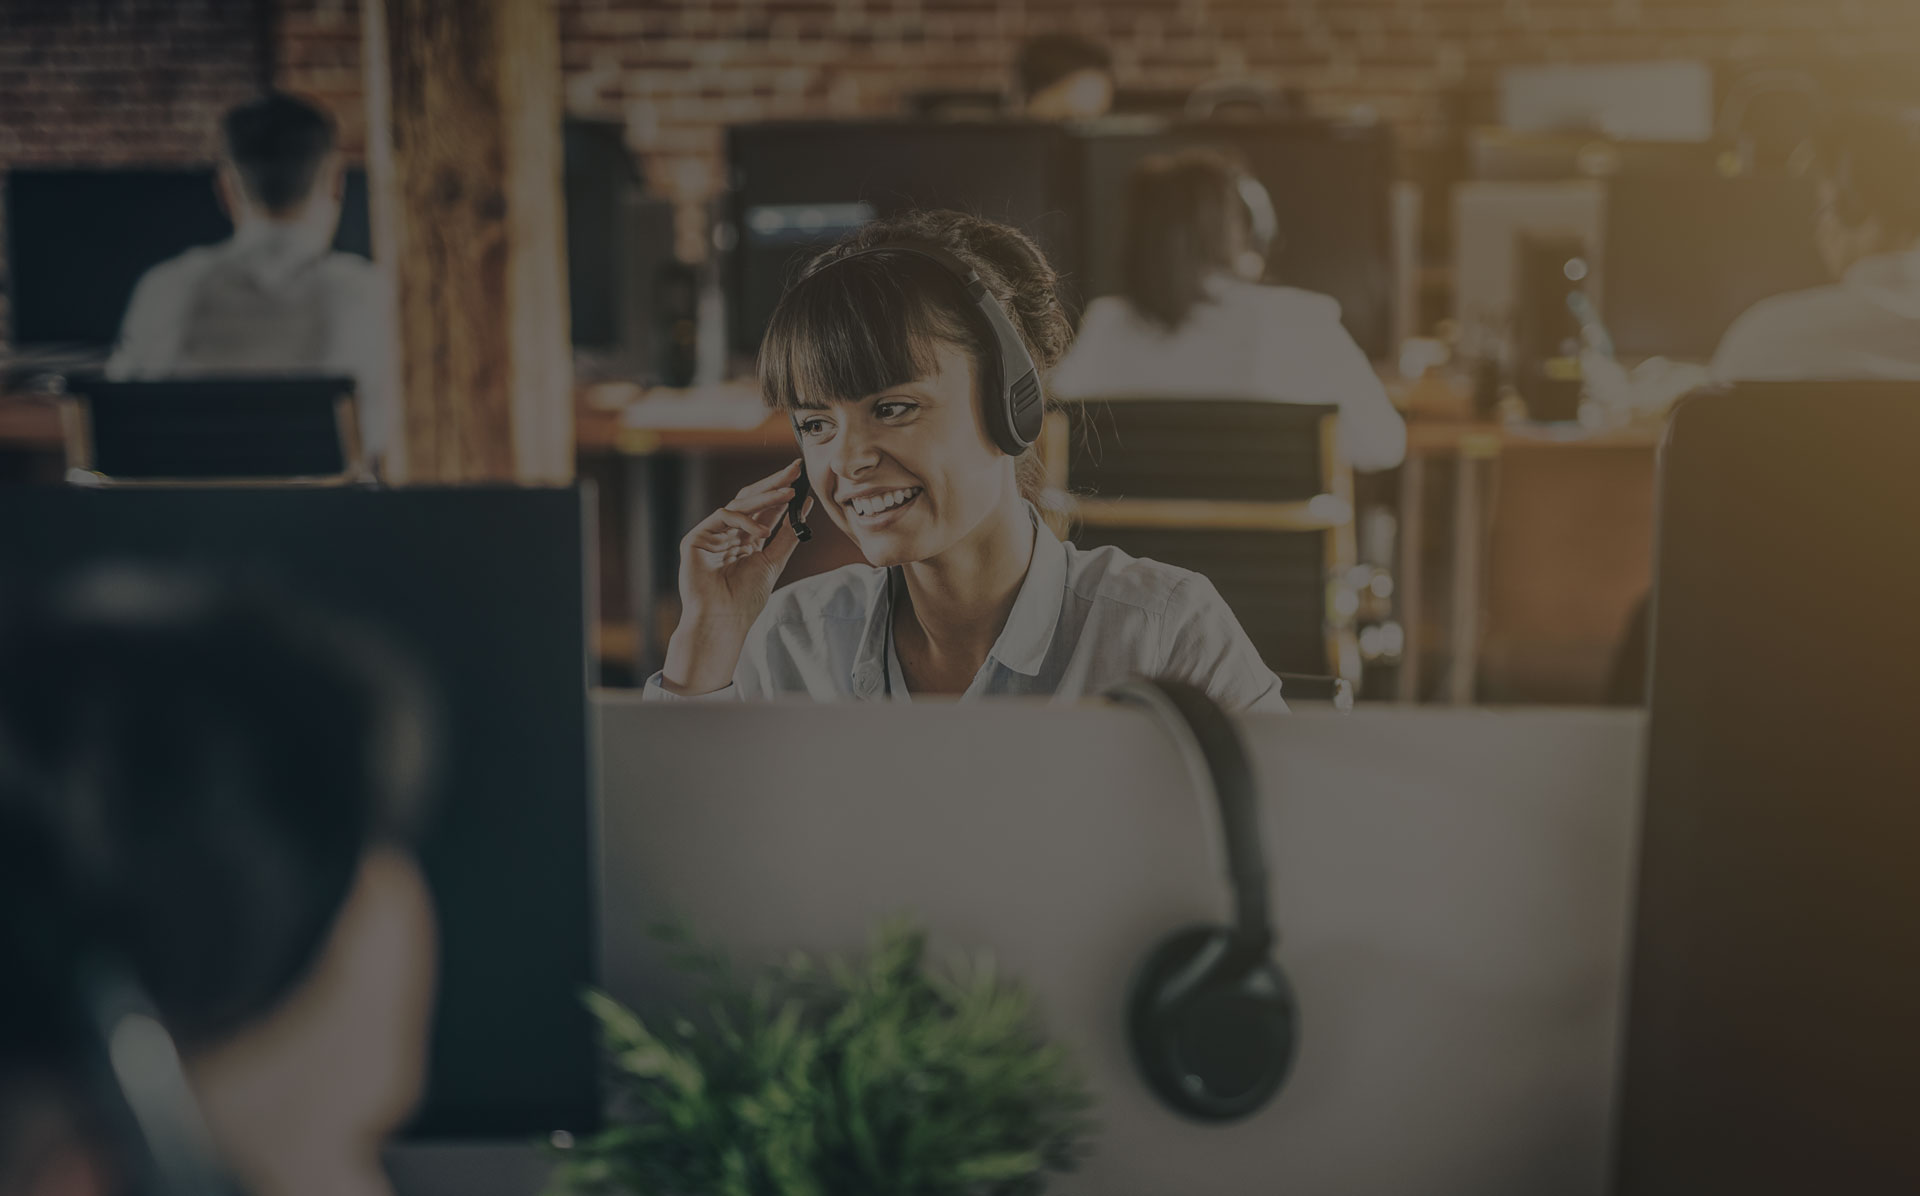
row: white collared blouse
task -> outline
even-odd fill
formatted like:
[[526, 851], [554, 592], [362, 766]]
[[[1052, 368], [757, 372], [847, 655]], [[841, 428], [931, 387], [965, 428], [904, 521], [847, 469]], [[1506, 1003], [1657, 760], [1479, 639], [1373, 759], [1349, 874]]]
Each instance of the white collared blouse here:
[[[1267, 668], [1226, 603], [1205, 576], [1106, 547], [1085, 550], [1058, 540], [1034, 512], [1034, 556], [1003, 630], [961, 700], [998, 696], [1044, 696], [1067, 702], [1098, 694], [1128, 678], [1141, 675], [1185, 681], [1201, 687], [1229, 710], [1285, 711], [1279, 679]], [[731, 686], [702, 698], [758, 699], [802, 695], [821, 700], [910, 700], [891, 634], [896, 571], [857, 564], [800, 581], [776, 591], [750, 632]], [[674, 700], [657, 673], [646, 683], [645, 699]]]

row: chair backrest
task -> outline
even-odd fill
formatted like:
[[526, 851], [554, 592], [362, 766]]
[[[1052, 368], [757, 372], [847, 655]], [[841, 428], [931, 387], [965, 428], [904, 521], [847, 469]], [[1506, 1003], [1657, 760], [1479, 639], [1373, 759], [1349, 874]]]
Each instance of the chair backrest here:
[[1920, 998], [1920, 886], [1920, 738], [1913, 735], [1913, 679], [1920, 671], [1920, 555], [1913, 547], [1920, 506], [1911, 450], [1920, 439], [1920, 383], [1864, 382], [1746, 383], [1680, 403], [1662, 446], [1651, 642], [1651, 685], [1629, 989], [1616, 1116], [1615, 1196], [1718, 1192], [1770, 1196], [1809, 1192], [1920, 1192], [1914, 1125], [1920, 1124], [1920, 1040], [1912, 1020]]
[[1358, 681], [1358, 651], [1329, 591], [1354, 559], [1350, 474], [1337, 464], [1336, 407], [1249, 400], [1167, 398], [1067, 403], [1067, 484], [1079, 504], [1075, 542], [1085, 549], [1105, 545], [1200, 573], [1215, 584], [1270, 669]]
[[146, 382], [73, 381], [74, 402], [69, 408], [68, 449], [71, 480], [89, 484], [242, 481], [341, 483], [357, 480], [365, 474], [353, 404], [355, 381], [345, 377], [220, 377]]
[[1265, 502], [1302, 502], [1326, 491], [1330, 464], [1324, 429], [1337, 407], [1243, 400], [1167, 398], [1085, 402], [1065, 405], [1071, 425], [1068, 452], [1069, 482], [1075, 491], [1112, 499], [1186, 499]]

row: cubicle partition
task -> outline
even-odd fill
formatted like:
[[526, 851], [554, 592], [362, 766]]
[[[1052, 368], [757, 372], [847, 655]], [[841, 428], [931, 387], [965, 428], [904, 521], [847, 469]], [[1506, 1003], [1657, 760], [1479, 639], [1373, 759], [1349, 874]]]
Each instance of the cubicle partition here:
[[[1372, 1196], [1593, 1196], [1602, 1184], [1627, 922], [1642, 720], [1632, 713], [1374, 711], [1249, 717], [1244, 723], [1260, 778], [1280, 956], [1299, 992], [1303, 1039], [1294, 1075], [1275, 1103], [1246, 1122], [1223, 1128], [1192, 1124], [1157, 1104], [1131, 1071], [1121, 1027], [1128, 981], [1152, 944], [1183, 923], [1222, 918], [1227, 899], [1213, 811], [1189, 785], [1172, 742], [1135, 710], [1000, 704], [658, 706], [606, 694], [597, 701], [601, 781], [601, 920], [605, 981], [616, 995], [657, 1012], [679, 991], [647, 931], [672, 916], [745, 963], [780, 960], [791, 950], [859, 951], [880, 919], [904, 913], [922, 921], [940, 947], [985, 950], [1033, 992], [1049, 1033], [1071, 1049], [1098, 1097], [1099, 1143], [1084, 1169], [1056, 1191], [1123, 1196], [1368, 1193]], [[446, 1157], [407, 1173], [422, 1192], [458, 1166]]]

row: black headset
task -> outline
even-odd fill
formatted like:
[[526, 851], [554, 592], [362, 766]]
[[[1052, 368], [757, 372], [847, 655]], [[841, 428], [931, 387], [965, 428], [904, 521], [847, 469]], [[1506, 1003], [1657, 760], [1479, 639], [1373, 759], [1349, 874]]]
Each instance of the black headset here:
[[1298, 1010], [1292, 986], [1272, 955], [1274, 936], [1270, 922], [1267, 874], [1260, 837], [1258, 788], [1245, 747], [1229, 718], [1200, 688], [1167, 680], [1134, 680], [1107, 692], [1109, 700], [1146, 707], [1177, 741], [1193, 782], [1216, 798], [1221, 818], [1234, 911], [1230, 925], [1195, 925], [1172, 934], [1153, 949], [1135, 977], [1126, 1013], [1133, 1056], [1149, 1088], [1174, 1110], [1205, 1123], [1243, 1119], [1265, 1105], [1282, 1087], [1292, 1067], [1298, 1039]]
[[961, 287], [978, 326], [984, 328], [995, 350], [985, 364], [980, 386], [989, 433], [996, 446], [1009, 456], [1020, 456], [1039, 436], [1045, 415], [1038, 370], [1027, 347], [1007, 313], [976, 270], [950, 252], [935, 245], [915, 242], [886, 244], [860, 249], [815, 265], [801, 276], [803, 282], [841, 263], [886, 254], [914, 257], [936, 264]]
[[[935, 245], [920, 243], [894, 243], [865, 248], [817, 263], [800, 276], [801, 283], [843, 262], [885, 254], [913, 257], [934, 263], [964, 290], [968, 310], [995, 348], [983, 364], [980, 385], [988, 433], [994, 444], [1009, 456], [1020, 456], [1039, 438], [1044, 419], [1044, 401], [1038, 370], [1025, 343], [1007, 313], [976, 270], [950, 252]], [[785, 516], [800, 541], [811, 537], [800, 515], [810, 491], [803, 475]]]

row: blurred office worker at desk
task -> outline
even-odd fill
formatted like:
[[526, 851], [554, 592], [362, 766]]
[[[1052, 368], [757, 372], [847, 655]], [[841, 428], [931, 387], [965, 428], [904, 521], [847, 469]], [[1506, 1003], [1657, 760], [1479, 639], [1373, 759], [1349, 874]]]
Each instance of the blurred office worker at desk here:
[[1123, 264], [1124, 294], [1099, 298], [1089, 305], [1073, 347], [1050, 377], [1051, 391], [1062, 401], [1149, 398], [1255, 399], [1338, 407], [1342, 453], [1356, 470], [1379, 470], [1397, 466], [1406, 451], [1405, 426], [1368, 359], [1341, 323], [1339, 303], [1328, 295], [1260, 282], [1275, 235], [1272, 200], [1258, 181], [1218, 150], [1195, 149], [1143, 160], [1130, 179]]
[[0, 629], [0, 1023], [0, 1194], [62, 1196], [245, 1191], [293, 1196], [380, 1196], [388, 1190], [377, 1152], [411, 1111], [424, 1086], [437, 934], [429, 897], [410, 848], [426, 758], [424, 707], [407, 671], [351, 631], [182, 579], [121, 572], [97, 574], [27, 606], [16, 600]]
[[223, 120], [221, 158], [215, 179], [220, 199], [235, 228], [230, 240], [191, 250], [148, 271], [134, 290], [107, 373], [118, 380], [150, 380], [226, 373], [351, 376], [358, 382], [361, 438], [369, 459], [379, 463], [393, 443], [395, 416], [390, 403], [391, 332], [386, 300], [374, 267], [366, 259], [331, 249], [340, 216], [345, 176], [334, 121], [326, 112], [294, 96], [273, 94], [232, 109]]
[[1104, 116], [1111, 110], [1115, 93], [1115, 80], [1111, 56], [1104, 46], [1084, 38], [1065, 34], [1048, 34], [1031, 38], [1022, 45], [1016, 62], [1015, 79], [1020, 113], [1033, 120], [1084, 120]]
[[1749, 310], [1727, 332], [1714, 358], [1713, 373], [1721, 381], [1868, 380], [1920, 380], [1920, 108], [1852, 111], [1836, 119], [1824, 145], [1819, 211], [1814, 236], [1836, 284], [1768, 298]]
[[[813, 261], [776, 308], [759, 356], [764, 398], [792, 420], [803, 460], [747, 488], [688, 533], [681, 550], [682, 619], [647, 697], [806, 695], [822, 699], [908, 700], [911, 695], [1082, 697], [1141, 674], [1189, 681], [1231, 709], [1283, 709], [1279, 685], [1212, 584], [1199, 574], [1103, 547], [1086, 552], [1061, 540], [1040, 511], [1044, 477], [1036, 448], [1046, 399], [1042, 379], [1070, 335], [1053, 268], [1032, 240], [1011, 227], [952, 212], [930, 212], [869, 224]], [[773, 589], [808, 514], [832, 520], [868, 561]]]

